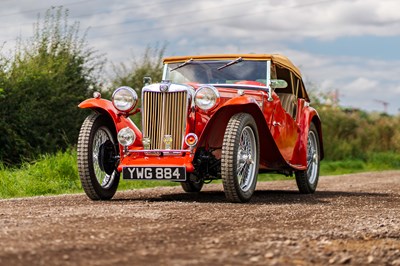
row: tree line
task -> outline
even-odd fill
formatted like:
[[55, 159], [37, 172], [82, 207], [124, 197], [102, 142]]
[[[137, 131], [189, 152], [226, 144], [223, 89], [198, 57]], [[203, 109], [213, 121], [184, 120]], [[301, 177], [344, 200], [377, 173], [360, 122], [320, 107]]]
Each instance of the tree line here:
[[[35, 24], [33, 37], [27, 40], [20, 39], [12, 57], [8, 58], [0, 51], [0, 162], [9, 166], [33, 160], [40, 154], [57, 152], [75, 145], [81, 124], [88, 112], [76, 107], [80, 102], [91, 96], [94, 91], [102, 91], [105, 98], [110, 97], [110, 90], [99, 82], [102, 70], [106, 62], [104, 57], [88, 45], [85, 39], [85, 34], [80, 34], [79, 23], [68, 24], [68, 11], [61, 8], [52, 8]], [[315, 102], [322, 118], [326, 159], [335, 160], [350, 158], [365, 158], [366, 154], [373, 152], [400, 152], [400, 117], [382, 115], [378, 116], [359, 111], [350, 113], [340, 108], [325, 108], [316, 98]], [[114, 66], [115, 74], [111, 83], [113, 88], [123, 85], [131, 86], [140, 94], [144, 76], [150, 76], [155, 81], [160, 81], [162, 72], [161, 60], [165, 51], [165, 46], [147, 47], [139, 59], [134, 58], [129, 62]], [[135, 116], [136, 121], [141, 116]]]

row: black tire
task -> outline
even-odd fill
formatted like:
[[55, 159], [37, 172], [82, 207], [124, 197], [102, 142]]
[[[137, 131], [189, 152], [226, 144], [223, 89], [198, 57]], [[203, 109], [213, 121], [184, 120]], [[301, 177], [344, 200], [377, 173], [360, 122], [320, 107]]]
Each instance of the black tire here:
[[196, 181], [192, 181], [190, 179], [185, 182], [181, 182], [182, 189], [186, 192], [191, 193], [200, 192], [202, 188], [204, 183], [203, 180]]
[[228, 200], [232, 202], [246, 202], [250, 200], [256, 188], [259, 164], [259, 140], [256, 122], [252, 116], [246, 113], [239, 113], [232, 116], [229, 121], [224, 135], [221, 160], [221, 173], [225, 195]]
[[111, 121], [104, 115], [96, 114], [92, 114], [87, 117], [83, 123], [79, 134], [77, 150], [78, 164], [78, 170], [82, 186], [87, 196], [93, 200], [108, 200], [112, 198], [116, 192], [119, 182], [120, 173], [116, 169], [117, 161], [116, 156], [119, 155], [115, 128]]
[[305, 194], [310, 194], [315, 192], [318, 184], [320, 167], [320, 146], [318, 132], [314, 124], [312, 122], [309, 129], [307, 145], [307, 170], [301, 171], [295, 171], [296, 181], [297, 185], [300, 193]]

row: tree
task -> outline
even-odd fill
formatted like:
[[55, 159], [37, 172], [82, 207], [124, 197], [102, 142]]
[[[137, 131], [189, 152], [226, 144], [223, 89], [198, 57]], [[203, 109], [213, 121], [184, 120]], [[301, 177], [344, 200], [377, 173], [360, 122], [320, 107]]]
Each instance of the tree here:
[[47, 11], [43, 20], [39, 19], [35, 27], [34, 36], [25, 43], [21, 41], [18, 43], [14, 57], [10, 61], [0, 60], [0, 87], [2, 91], [0, 98], [0, 131], [6, 133], [1, 135], [0, 140], [1, 147], [0, 154], [0, 159], [7, 164], [19, 163], [22, 159], [29, 160], [42, 153], [51, 153], [67, 147], [76, 141], [80, 126], [86, 114], [77, 108], [78, 103], [87, 98], [98, 85], [96, 79], [102, 68], [104, 61], [95, 51], [87, 46], [85, 36], [79, 37], [79, 23], [68, 24], [68, 11], [61, 8], [52, 8]]
[[162, 59], [164, 55], [166, 47], [165, 43], [161, 48], [156, 45], [153, 47], [147, 46], [142, 56], [139, 60], [134, 57], [130, 63], [130, 66], [126, 63], [121, 63], [114, 67], [115, 77], [112, 82], [114, 86], [120, 86], [124, 85], [132, 87], [139, 95], [143, 86], [143, 76], [151, 77], [153, 82], [157, 82], [161, 81], [163, 68]]
[[[152, 80], [152, 82], [160, 82], [162, 78], [162, 72], [163, 68], [162, 59], [164, 56], [166, 45], [165, 43], [161, 48], [156, 45], [153, 47], [147, 46], [142, 56], [139, 60], [135, 58], [131, 61], [129, 66], [127, 63], [122, 63], [118, 66], [114, 66], [115, 77], [112, 83], [113, 87], [116, 88], [122, 86], [128, 86], [133, 88], [137, 93], [140, 99], [143, 85], [143, 77], [150, 77]], [[140, 117], [141, 116], [137, 115], [132, 118], [134, 122], [138, 125], [140, 125]]]

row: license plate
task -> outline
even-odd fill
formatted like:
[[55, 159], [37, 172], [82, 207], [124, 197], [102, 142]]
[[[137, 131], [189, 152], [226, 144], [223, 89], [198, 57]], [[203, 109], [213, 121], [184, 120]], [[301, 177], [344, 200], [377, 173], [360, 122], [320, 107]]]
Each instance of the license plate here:
[[161, 180], [182, 181], [186, 181], [186, 171], [185, 167], [123, 167], [123, 179], [142, 180]]

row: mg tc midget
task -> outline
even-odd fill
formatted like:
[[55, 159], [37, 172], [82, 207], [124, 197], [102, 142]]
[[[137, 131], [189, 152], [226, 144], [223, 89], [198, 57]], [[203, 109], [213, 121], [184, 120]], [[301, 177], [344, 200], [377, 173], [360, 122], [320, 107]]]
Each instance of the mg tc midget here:
[[[323, 145], [320, 119], [316, 110], [312, 108], [298, 68], [282, 55], [256, 54], [227, 54], [222, 55], [179, 56], [165, 58], [161, 83], [151, 83], [150, 78], [146, 78], [146, 85], [141, 89], [140, 107], [137, 93], [134, 89], [124, 86], [114, 90], [111, 100], [102, 99], [100, 93], [95, 92], [94, 97], [81, 103], [78, 107], [93, 109], [93, 113], [86, 118], [81, 128], [78, 141], [78, 168], [83, 189], [89, 198], [95, 200], [107, 200], [113, 198], [121, 178], [131, 180], [165, 180], [179, 182], [185, 192], [200, 192], [204, 183], [222, 179], [225, 196], [230, 202], [248, 202], [255, 191], [259, 173], [268, 172], [294, 176], [300, 193], [315, 193], [319, 177], [320, 162], [323, 158]], [[141, 125], [135, 125], [129, 117], [135, 115], [141, 115]]]

